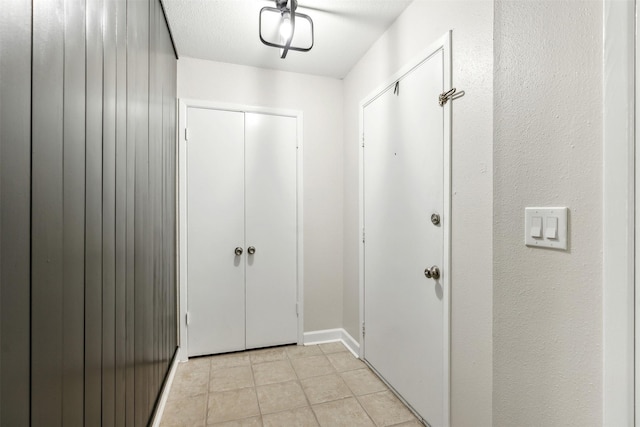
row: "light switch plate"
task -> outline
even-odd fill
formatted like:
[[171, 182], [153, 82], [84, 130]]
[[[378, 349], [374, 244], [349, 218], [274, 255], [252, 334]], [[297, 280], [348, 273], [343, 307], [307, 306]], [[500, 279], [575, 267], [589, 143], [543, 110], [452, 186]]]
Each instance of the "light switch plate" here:
[[[527, 207], [525, 210], [525, 245], [532, 247], [549, 248], [567, 250], [567, 229], [568, 208], [564, 207]], [[532, 234], [534, 217], [537, 218], [542, 217], [542, 232], [541, 237], [533, 237]], [[555, 234], [557, 238], [546, 238], [549, 234], [546, 229], [553, 226], [555, 221], [548, 218], [557, 218], [557, 229]]]

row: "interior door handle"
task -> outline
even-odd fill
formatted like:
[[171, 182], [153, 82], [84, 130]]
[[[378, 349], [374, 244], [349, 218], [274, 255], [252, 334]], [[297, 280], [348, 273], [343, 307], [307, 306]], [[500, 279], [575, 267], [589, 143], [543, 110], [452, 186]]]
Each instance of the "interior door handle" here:
[[436, 280], [440, 278], [440, 271], [438, 267], [434, 265], [430, 268], [425, 269], [424, 273], [427, 278], [432, 278]]
[[252, 255], [256, 252], [256, 248], [252, 246], [251, 245], [248, 249], [248, 254]]
[[238, 256], [242, 255], [243, 251], [244, 250], [240, 247], [236, 247], [234, 251], [235, 255]]

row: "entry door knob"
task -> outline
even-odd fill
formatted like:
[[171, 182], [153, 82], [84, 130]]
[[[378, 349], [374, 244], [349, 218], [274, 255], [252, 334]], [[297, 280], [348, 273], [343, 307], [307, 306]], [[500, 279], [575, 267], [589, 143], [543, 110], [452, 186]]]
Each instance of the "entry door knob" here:
[[252, 246], [251, 245], [248, 249], [248, 254], [252, 255], [256, 252], [256, 248]]
[[238, 256], [242, 255], [243, 251], [244, 250], [240, 247], [236, 247], [234, 253], [235, 251], [235, 255]]
[[432, 278], [436, 280], [440, 278], [440, 271], [438, 267], [434, 265], [430, 268], [425, 269], [424, 273], [427, 278]]

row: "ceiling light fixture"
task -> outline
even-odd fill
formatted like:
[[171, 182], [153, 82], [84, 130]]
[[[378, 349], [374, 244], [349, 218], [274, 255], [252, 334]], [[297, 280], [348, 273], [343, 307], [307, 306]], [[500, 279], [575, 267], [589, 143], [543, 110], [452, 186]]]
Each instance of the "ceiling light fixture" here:
[[293, 33], [293, 27], [291, 21], [290, 13], [286, 12], [282, 14], [282, 19], [280, 25], [279, 31], [283, 41], [285, 43], [290, 40]]
[[[310, 51], [313, 46], [314, 40], [313, 22], [308, 15], [296, 12], [298, 5], [298, 0], [275, 0], [276, 7], [263, 7], [260, 12], [259, 19], [259, 33], [261, 42], [267, 46], [279, 48], [282, 60], [286, 57], [289, 50], [305, 52]], [[273, 31], [273, 22], [278, 22], [277, 27], [277, 31]], [[297, 28], [296, 23], [300, 24]]]

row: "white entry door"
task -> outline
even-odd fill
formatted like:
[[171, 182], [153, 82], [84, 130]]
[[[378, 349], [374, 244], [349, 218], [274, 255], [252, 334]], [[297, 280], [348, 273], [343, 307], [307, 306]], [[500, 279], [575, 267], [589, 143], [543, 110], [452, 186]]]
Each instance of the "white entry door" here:
[[[439, 51], [404, 76], [394, 85], [363, 107], [364, 145], [364, 318], [365, 324], [364, 357], [432, 427], [444, 425], [445, 363], [445, 318], [447, 314], [442, 278], [449, 272], [443, 270], [444, 233], [442, 224], [450, 219], [444, 216], [444, 129], [445, 119], [443, 109], [438, 103], [438, 96], [443, 90], [443, 52]], [[426, 278], [425, 269], [437, 266], [441, 278]], [[439, 215], [440, 222], [431, 220], [432, 214]]]
[[296, 118], [290, 117], [189, 107], [187, 111], [187, 276], [188, 356], [212, 354], [273, 345], [297, 342], [297, 272], [296, 159], [297, 141]]

